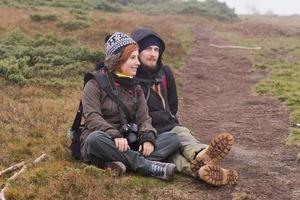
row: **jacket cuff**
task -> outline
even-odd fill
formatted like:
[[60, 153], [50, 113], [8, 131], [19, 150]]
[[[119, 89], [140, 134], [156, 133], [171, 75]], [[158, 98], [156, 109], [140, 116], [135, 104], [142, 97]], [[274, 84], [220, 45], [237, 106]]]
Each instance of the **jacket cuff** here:
[[149, 142], [153, 144], [153, 145], [155, 149], [155, 137], [154, 133], [150, 132], [146, 133], [145, 133], [141, 135], [139, 139], [139, 143], [142, 144], [145, 142]]

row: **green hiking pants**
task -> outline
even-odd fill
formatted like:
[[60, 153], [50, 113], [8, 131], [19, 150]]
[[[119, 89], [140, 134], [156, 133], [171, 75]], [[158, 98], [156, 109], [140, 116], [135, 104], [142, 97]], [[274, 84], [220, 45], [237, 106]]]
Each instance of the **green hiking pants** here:
[[169, 157], [168, 162], [173, 163], [176, 165], [176, 171], [181, 172], [194, 177], [195, 177], [199, 176], [193, 172], [192, 171], [190, 167], [190, 162], [195, 158], [196, 154], [207, 147], [209, 145], [200, 143], [197, 139], [193, 137], [190, 130], [185, 127], [181, 126], [177, 126], [170, 130], [170, 132], [174, 133], [178, 136], [180, 143], [180, 151], [176, 153]]

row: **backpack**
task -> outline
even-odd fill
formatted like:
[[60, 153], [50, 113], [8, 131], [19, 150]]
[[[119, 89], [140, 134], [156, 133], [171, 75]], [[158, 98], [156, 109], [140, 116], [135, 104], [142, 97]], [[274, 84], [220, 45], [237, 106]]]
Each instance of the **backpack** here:
[[[121, 109], [124, 113], [126, 115], [127, 119], [131, 118], [128, 110], [124, 103], [118, 99], [117, 95], [118, 97], [117, 91], [112, 88], [109, 81], [109, 77], [101, 70], [98, 71], [86, 73], [84, 77], [84, 87], [88, 81], [94, 78], [97, 82], [99, 87], [107, 93], [117, 104]], [[74, 119], [73, 123], [69, 132], [69, 136], [71, 139], [71, 143], [70, 148], [72, 157], [77, 160], [81, 160], [81, 156], [80, 147], [81, 147], [80, 138], [84, 125], [82, 124], [81, 123], [83, 115], [83, 110], [82, 101], [80, 100], [76, 115]]]

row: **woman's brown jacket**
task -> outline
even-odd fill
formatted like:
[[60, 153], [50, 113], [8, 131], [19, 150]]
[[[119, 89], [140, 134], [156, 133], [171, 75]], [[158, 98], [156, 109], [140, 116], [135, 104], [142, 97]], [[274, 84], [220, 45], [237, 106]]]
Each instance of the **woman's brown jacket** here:
[[[107, 133], [113, 138], [111, 139], [123, 137], [119, 131], [122, 124], [120, 115], [121, 109], [118, 109], [117, 105], [105, 91], [100, 88], [96, 80], [92, 79], [86, 83], [83, 93], [82, 100], [83, 109], [83, 113], [85, 120], [84, 127], [83, 131], [81, 135], [81, 144], [83, 144], [85, 140], [90, 133], [94, 131], [101, 131]], [[148, 113], [148, 109], [142, 89], [139, 85], [129, 85], [116, 83], [117, 88], [119, 92], [119, 96], [121, 100], [126, 106], [131, 116], [134, 112], [133, 87], [135, 87], [137, 100], [136, 121], [137, 126], [138, 124], [138, 136], [140, 144], [146, 141], [152, 142], [153, 146], [155, 141], [156, 135], [156, 130], [152, 126], [152, 120]]]

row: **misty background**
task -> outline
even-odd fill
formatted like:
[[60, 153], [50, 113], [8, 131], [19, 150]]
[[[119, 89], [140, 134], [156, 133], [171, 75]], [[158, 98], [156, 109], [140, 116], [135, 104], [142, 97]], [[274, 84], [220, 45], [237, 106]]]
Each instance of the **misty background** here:
[[226, 3], [229, 7], [234, 8], [236, 13], [239, 14], [261, 14], [274, 15], [272, 14], [279, 15], [296, 15], [294, 14], [300, 15], [300, 1], [298, 0], [217, 0], [220, 2], [226, 2]]

